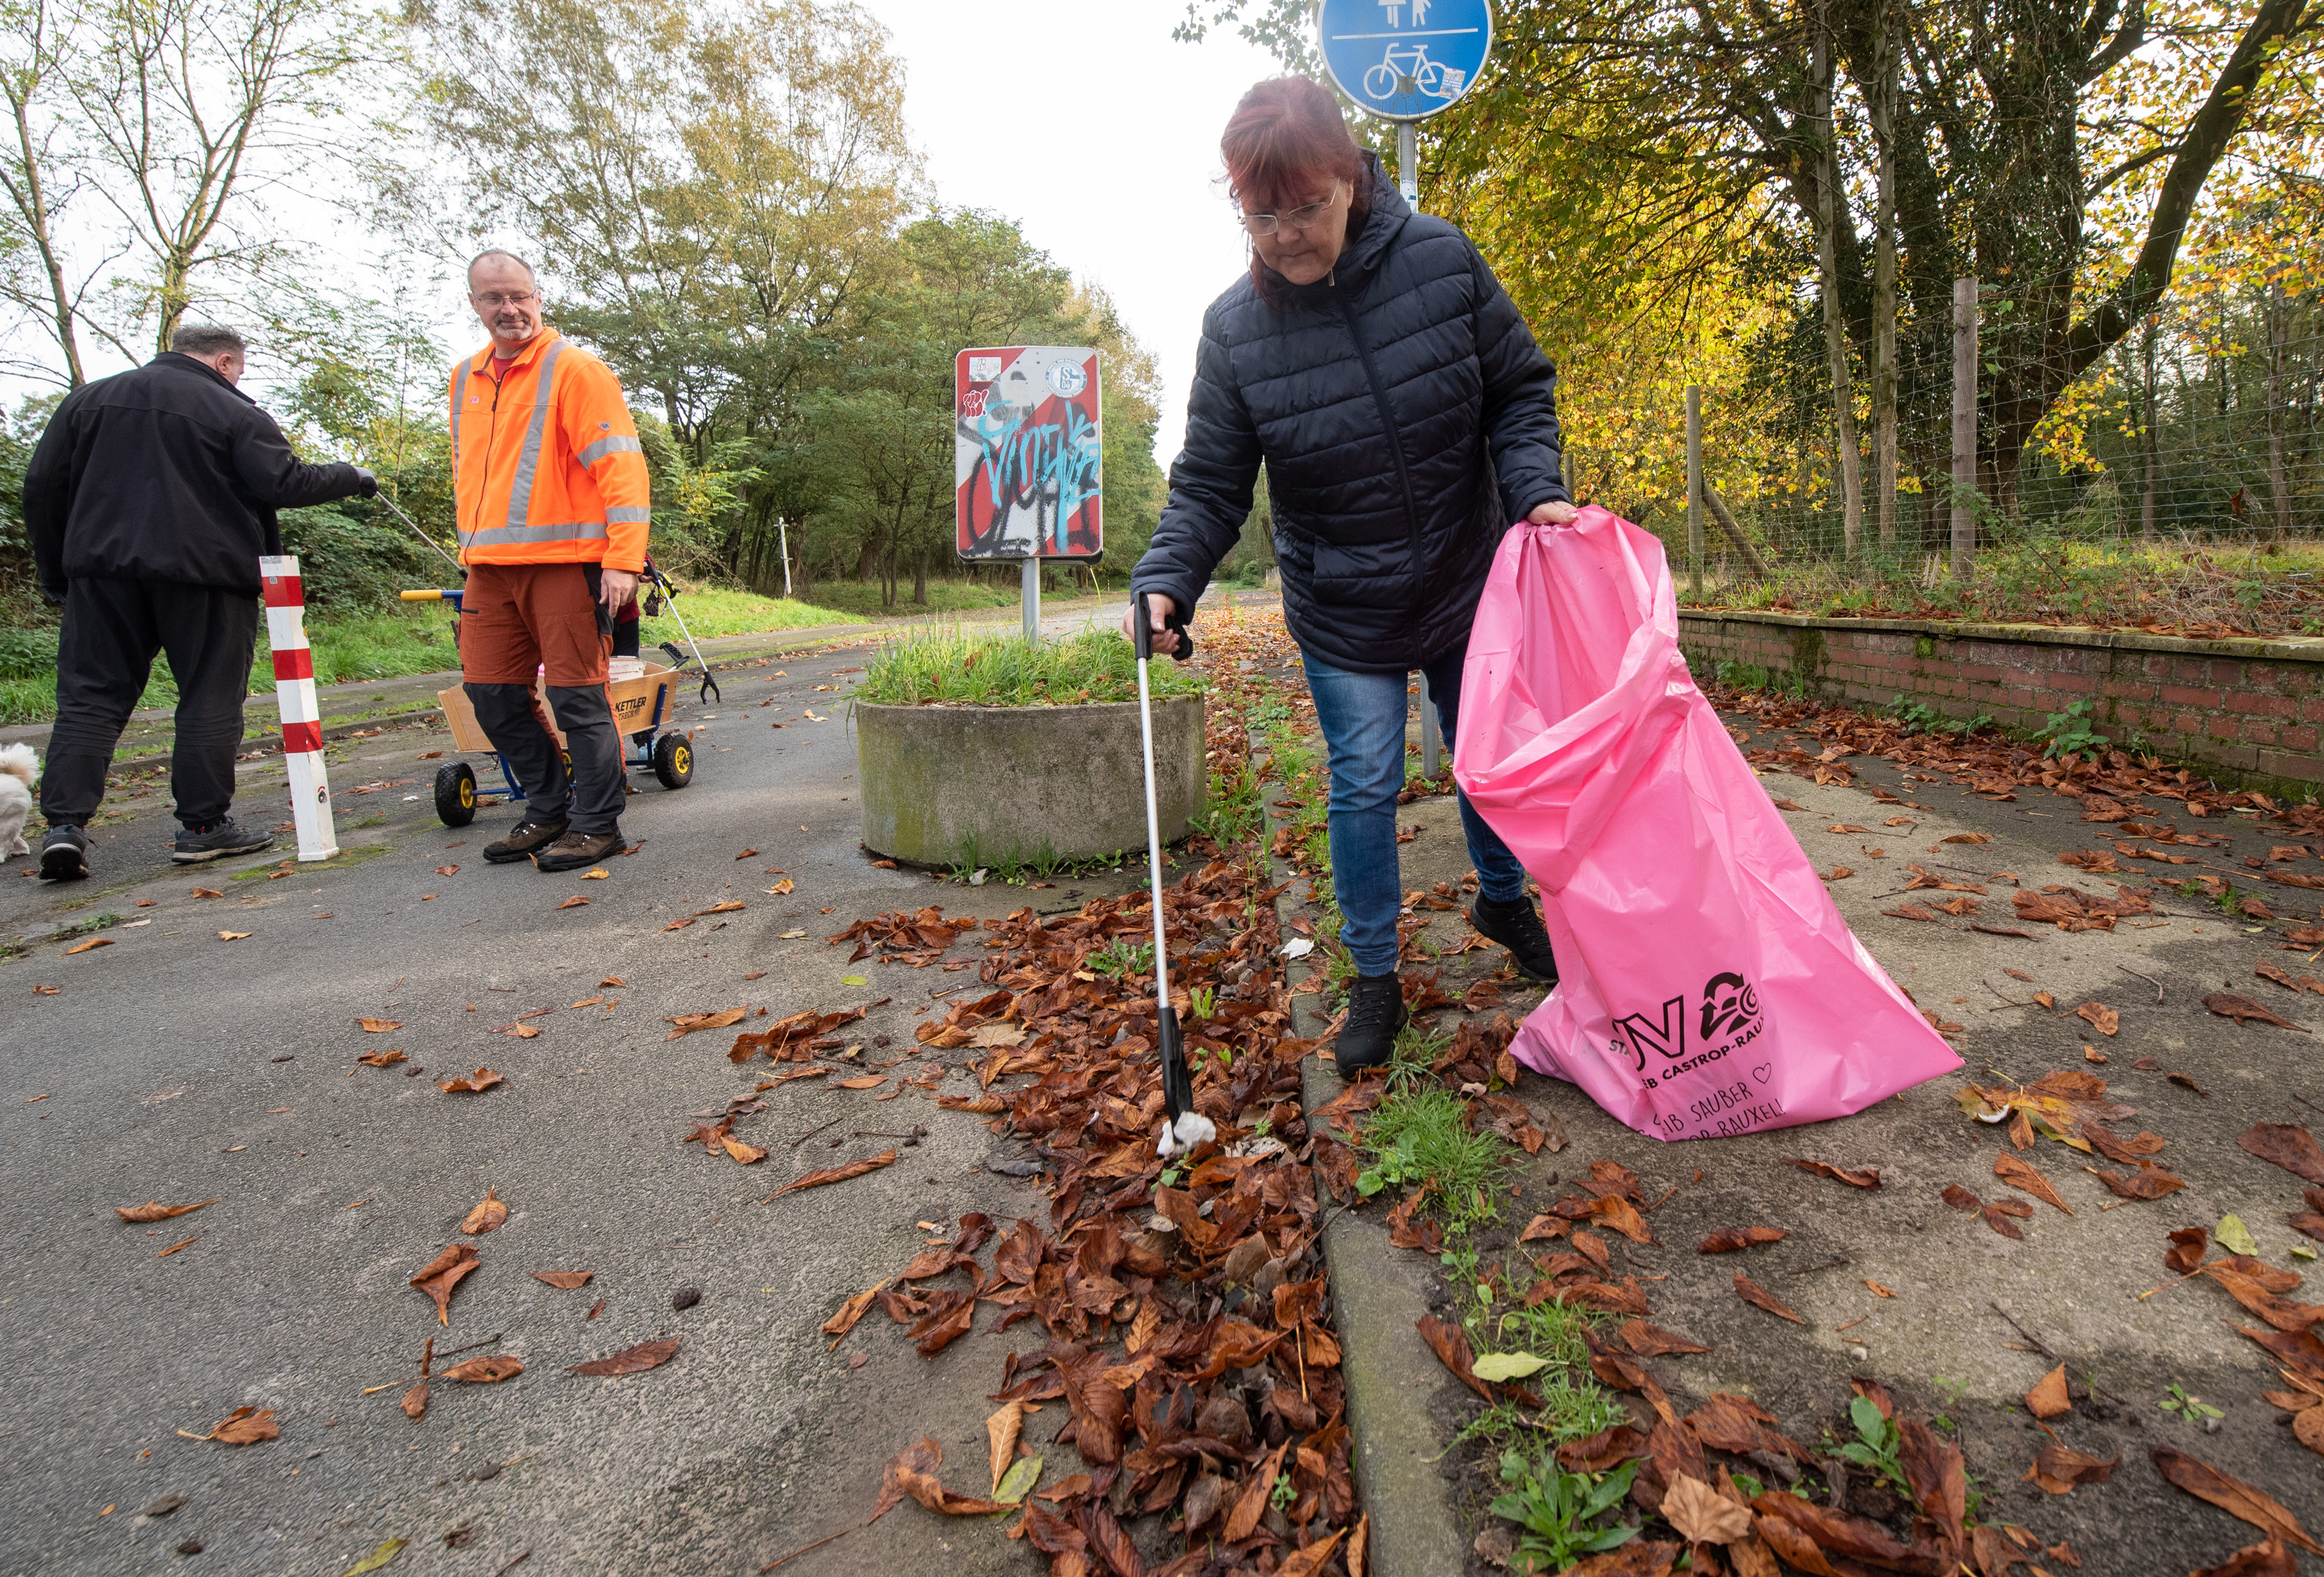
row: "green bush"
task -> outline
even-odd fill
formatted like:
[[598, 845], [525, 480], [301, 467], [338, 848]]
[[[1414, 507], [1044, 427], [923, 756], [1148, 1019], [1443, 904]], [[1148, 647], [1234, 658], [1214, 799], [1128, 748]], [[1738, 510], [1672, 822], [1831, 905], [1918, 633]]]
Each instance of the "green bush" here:
[[359, 518], [337, 504], [284, 511], [280, 517], [284, 550], [299, 557], [304, 595], [309, 609], [337, 611], [375, 610], [395, 604], [402, 588], [440, 586], [452, 571], [383, 510], [369, 518]]
[[[1028, 644], [1018, 636], [919, 633], [889, 645], [868, 664], [854, 698], [872, 705], [947, 704], [1013, 706], [1134, 701], [1138, 696], [1136, 655], [1130, 641], [1112, 632], [1093, 632], [1065, 641]], [[1205, 687], [1203, 678], [1170, 659], [1158, 658], [1149, 665], [1149, 691], [1156, 697], [1198, 693]]]

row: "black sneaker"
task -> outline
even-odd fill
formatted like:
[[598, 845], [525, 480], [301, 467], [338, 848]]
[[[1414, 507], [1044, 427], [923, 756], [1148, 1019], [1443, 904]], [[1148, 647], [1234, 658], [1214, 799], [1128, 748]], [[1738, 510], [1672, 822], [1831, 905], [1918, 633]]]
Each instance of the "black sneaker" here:
[[172, 845], [171, 859], [176, 864], [205, 863], [219, 857], [261, 851], [272, 846], [272, 835], [245, 829], [229, 817], [199, 828], [182, 828]]
[[1551, 941], [1537, 908], [1531, 899], [1521, 898], [1507, 906], [1479, 897], [1470, 912], [1472, 924], [1479, 934], [1508, 949], [1519, 972], [1546, 985], [1554, 986], [1559, 977]]
[[502, 863], [523, 861], [565, 835], [567, 824], [562, 820], [552, 822], [537, 822], [522, 820], [503, 838], [487, 845], [483, 852], [486, 862]]
[[1351, 984], [1346, 1017], [1335, 1042], [1334, 1057], [1342, 1079], [1352, 1079], [1364, 1069], [1384, 1065], [1390, 1061], [1397, 1035], [1408, 1019], [1397, 975], [1358, 976]]
[[582, 868], [621, 853], [626, 845], [618, 830], [595, 834], [568, 831], [536, 854], [534, 862], [539, 871], [553, 872]]
[[40, 853], [39, 872], [42, 879], [58, 881], [78, 881], [88, 876], [87, 838], [81, 828], [69, 824], [50, 826], [43, 838]]

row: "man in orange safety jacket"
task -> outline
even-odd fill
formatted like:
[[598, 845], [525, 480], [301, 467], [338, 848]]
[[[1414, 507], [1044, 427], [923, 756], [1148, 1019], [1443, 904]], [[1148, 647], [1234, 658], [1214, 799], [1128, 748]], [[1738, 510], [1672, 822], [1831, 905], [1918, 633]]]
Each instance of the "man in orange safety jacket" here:
[[[544, 872], [587, 866], [624, 847], [618, 822], [625, 790], [620, 744], [605, 691], [613, 614], [632, 595], [644, 563], [650, 516], [650, 476], [619, 381], [603, 363], [542, 324], [540, 294], [531, 266], [511, 252], [483, 252], [468, 266], [469, 301], [493, 342], [452, 369], [449, 395], [460, 560], [468, 568], [459, 637], [465, 689], [483, 729], [526, 792], [523, 819], [484, 853], [491, 863], [530, 859]], [[566, 736], [570, 774], [532, 705], [535, 674], [543, 675], [549, 706]]]

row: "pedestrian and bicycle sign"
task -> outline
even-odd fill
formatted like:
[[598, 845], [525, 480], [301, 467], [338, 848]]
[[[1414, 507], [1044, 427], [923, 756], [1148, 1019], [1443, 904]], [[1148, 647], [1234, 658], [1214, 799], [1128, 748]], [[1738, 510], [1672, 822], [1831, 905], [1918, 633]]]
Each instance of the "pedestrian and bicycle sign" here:
[[1493, 37], [1489, 0], [1323, 0], [1317, 18], [1319, 42], [1327, 68], [1339, 87], [1366, 112], [1390, 121], [1417, 121], [1448, 109], [1470, 89], [1487, 61]]

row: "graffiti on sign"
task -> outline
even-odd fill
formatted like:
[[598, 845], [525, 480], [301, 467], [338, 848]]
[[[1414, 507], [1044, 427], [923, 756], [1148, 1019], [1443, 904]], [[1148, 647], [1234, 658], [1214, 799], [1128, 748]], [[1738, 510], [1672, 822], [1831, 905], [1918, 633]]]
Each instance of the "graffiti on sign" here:
[[955, 487], [958, 554], [968, 559], [1086, 558], [1097, 557], [1102, 548], [1102, 443], [1099, 352], [1086, 347], [1019, 346], [977, 348], [960, 351], [955, 363]]

